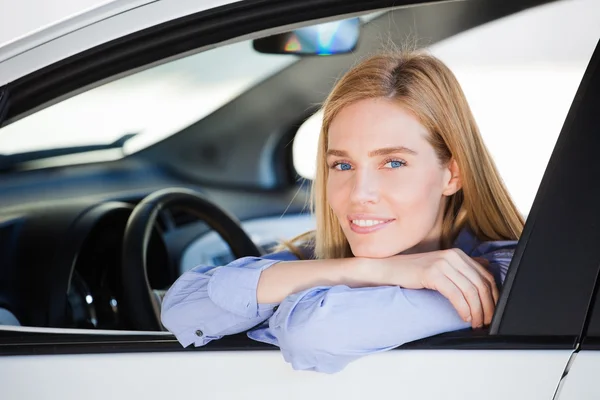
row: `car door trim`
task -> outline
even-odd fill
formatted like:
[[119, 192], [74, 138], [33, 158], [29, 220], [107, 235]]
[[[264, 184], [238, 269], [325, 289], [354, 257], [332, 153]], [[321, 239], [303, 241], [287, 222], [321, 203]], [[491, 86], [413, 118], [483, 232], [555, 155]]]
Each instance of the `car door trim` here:
[[[162, 333], [152, 334], [99, 334], [95, 333], [67, 334], [0, 330], [0, 356], [111, 353], [156, 352], [189, 351], [240, 351], [279, 350], [276, 346], [251, 340], [243, 333], [224, 337], [201, 347], [190, 346], [184, 349], [172, 335]], [[541, 336], [537, 337], [497, 336], [490, 336], [482, 332], [468, 330], [443, 334], [409, 343], [394, 349], [394, 351], [424, 350], [568, 350], [575, 346], [576, 337], [572, 336], [555, 337]]]
[[582, 337], [594, 294], [595, 284], [600, 268], [600, 254], [597, 250], [597, 245], [600, 241], [600, 185], [594, 185], [600, 176], [600, 165], [597, 161], [597, 150], [600, 146], [600, 135], [594, 134], [600, 124], [600, 116], [595, 108], [600, 101], [600, 43], [595, 49], [571, 106], [544, 175], [510, 267], [490, 330], [491, 335], [573, 335]]

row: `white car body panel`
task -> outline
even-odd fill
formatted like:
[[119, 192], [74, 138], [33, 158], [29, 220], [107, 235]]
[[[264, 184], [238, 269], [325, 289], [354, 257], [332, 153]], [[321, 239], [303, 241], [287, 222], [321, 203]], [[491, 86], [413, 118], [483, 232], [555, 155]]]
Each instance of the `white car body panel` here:
[[[0, 62], [32, 48], [89, 25], [139, 6], [152, 2], [154, 0], [118, 0], [108, 1], [92, 0], [80, 1], [78, 6], [66, 1], [53, 1], [52, 15], [39, 16], [44, 7], [43, 1], [39, 5], [27, 4], [28, 10], [18, 10], [18, 4], [8, 8], [7, 20], [11, 21], [15, 18], [19, 20], [15, 26], [3, 25], [0, 31]], [[27, 19], [23, 18], [27, 12]], [[38, 22], [36, 26], [31, 24]]]
[[[530, 351], [508, 350], [499, 351], [451, 350], [401, 350], [372, 355], [353, 362], [344, 371], [332, 375], [303, 371], [295, 371], [285, 363], [279, 351], [228, 351], [110, 354], [64, 355], [38, 357], [24, 356], [0, 357], [0, 374], [2, 381], [12, 383], [3, 385], [3, 399], [69, 400], [118, 399], [176, 399], [192, 397], [215, 399], [235, 399], [246, 398], [304, 400], [311, 398], [356, 400], [391, 398], [433, 400], [504, 400], [508, 399], [551, 400], [572, 351]], [[106, 380], [103, 385], [96, 384], [102, 376]]]
[[146, 4], [147, 0], [126, 2], [120, 7], [116, 4], [111, 4], [91, 11], [71, 21], [66, 22], [0, 49], [0, 86], [54, 63], [94, 47], [118, 38], [174, 19], [213, 8], [236, 2], [236, 0], [163, 0]]
[[600, 371], [600, 351], [584, 350], [578, 353], [568, 373], [556, 400], [595, 400], [600, 399], [600, 380], [597, 378]]

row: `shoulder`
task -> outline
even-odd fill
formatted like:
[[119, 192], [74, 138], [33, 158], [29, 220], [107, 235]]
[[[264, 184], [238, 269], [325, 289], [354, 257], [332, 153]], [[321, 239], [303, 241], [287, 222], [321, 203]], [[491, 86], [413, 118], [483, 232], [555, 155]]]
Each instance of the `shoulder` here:
[[519, 241], [513, 240], [505, 240], [503, 241], [489, 241], [481, 242], [472, 252], [471, 256], [476, 257], [480, 257], [493, 258], [498, 260], [505, 259], [510, 259], [513, 255], [517, 245]]
[[487, 259], [491, 262], [506, 262], [510, 263], [518, 242], [517, 240], [483, 241], [480, 240], [468, 230], [464, 229], [459, 235], [455, 242], [455, 246], [471, 257], [482, 257]]
[[455, 243], [455, 247], [457, 247], [464, 251], [469, 257], [478, 257], [486, 259], [490, 265], [490, 269], [498, 283], [502, 283], [506, 277], [510, 265], [518, 242], [517, 240], [485, 241], [478, 240], [471, 232], [465, 230], [460, 234]]

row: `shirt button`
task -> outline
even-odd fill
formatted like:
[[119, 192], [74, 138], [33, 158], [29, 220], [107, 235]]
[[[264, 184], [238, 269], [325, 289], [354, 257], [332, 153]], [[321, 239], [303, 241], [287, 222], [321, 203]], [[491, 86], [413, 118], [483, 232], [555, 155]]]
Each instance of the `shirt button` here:
[[196, 336], [201, 337], [203, 336], [203, 332], [200, 330], [196, 330], [195, 332]]
[[278, 307], [279, 306], [275, 306], [273, 309], [273, 312], [277, 311]]

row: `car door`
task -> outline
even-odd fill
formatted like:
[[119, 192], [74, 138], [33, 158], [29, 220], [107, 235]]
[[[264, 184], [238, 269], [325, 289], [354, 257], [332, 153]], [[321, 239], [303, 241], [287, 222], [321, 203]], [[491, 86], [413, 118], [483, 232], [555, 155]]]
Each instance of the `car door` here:
[[592, 303], [592, 307], [589, 320], [583, 328], [585, 336], [578, 350], [573, 356], [562, 385], [559, 389], [557, 399], [562, 400], [570, 400], [574, 399], [581, 400], [596, 399], [600, 397], [600, 383], [597, 379], [597, 374], [600, 369], [600, 299], [598, 296], [598, 285], [594, 294], [595, 299]]
[[[593, 78], [600, 55], [597, 49], [580, 87], [540, 187], [510, 269], [490, 332], [463, 331], [446, 334], [410, 343], [392, 351], [366, 357], [353, 363], [340, 373], [332, 375], [293, 371], [283, 360], [276, 348], [250, 341], [243, 334], [225, 338], [201, 348], [182, 348], [169, 332], [129, 332], [5, 326], [0, 329], [0, 376], [3, 399], [156, 398], [198, 396], [222, 398], [304, 399], [308, 397], [341, 397], [349, 399], [388, 397], [443, 399], [552, 399], [581, 339], [600, 264], [595, 247], [599, 239], [600, 211], [596, 209], [600, 192], [586, 182], [593, 182], [595, 167], [592, 163], [595, 147], [591, 145], [585, 125], [592, 113], [590, 98], [599, 85]], [[4, 119], [15, 118], [54, 98], [111, 76], [199, 46], [199, 31], [206, 46], [265, 29], [336, 15], [410, 3], [394, 1], [325, 2], [297, 1], [292, 5], [245, 1], [243, 6], [199, 12], [118, 40], [57, 63], [51, 51], [54, 47], [67, 55], [76, 53], [63, 47], [102, 29], [92, 25], [0, 64], [0, 70], [13, 72], [16, 65], [25, 65], [32, 73], [7, 85], [4, 97], [6, 104]], [[143, 15], [155, 13], [160, 4], [152, 4], [118, 16], [120, 26], [143, 21]], [[32, 72], [42, 64], [31, 59], [37, 54], [46, 56], [52, 66], [39, 73]], [[153, 45], [159, 36], [163, 43]]]

